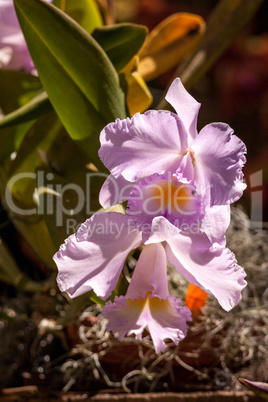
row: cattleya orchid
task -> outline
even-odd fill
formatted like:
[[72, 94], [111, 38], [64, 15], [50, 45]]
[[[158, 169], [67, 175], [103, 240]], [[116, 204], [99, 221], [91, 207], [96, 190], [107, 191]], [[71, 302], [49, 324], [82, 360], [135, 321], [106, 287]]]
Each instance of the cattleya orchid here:
[[167, 286], [166, 267], [168, 261], [191, 283], [216, 297], [223, 308], [228, 311], [240, 301], [242, 289], [246, 286], [244, 269], [239, 267], [232, 252], [225, 247], [225, 233], [230, 221], [230, 204], [240, 197], [245, 187], [241, 169], [245, 161], [246, 146], [233, 133], [228, 124], [214, 123], [207, 126], [197, 135], [196, 124], [200, 105], [186, 92], [179, 79], [174, 79], [166, 98], [176, 110], [177, 114], [165, 111], [149, 111], [142, 115], [137, 113], [131, 119], [119, 120], [106, 126], [101, 133], [100, 157], [111, 172], [103, 186], [100, 195], [100, 202], [106, 208], [116, 203], [128, 200], [126, 214], [111, 212], [99, 212], [82, 224], [77, 233], [68, 238], [54, 257], [59, 271], [57, 279], [59, 288], [73, 298], [92, 289], [101, 299], [106, 300], [115, 289], [128, 254], [135, 248], [143, 247], [126, 295], [115, 298], [114, 303], [108, 301], [102, 313], [109, 319], [109, 329], [119, 333], [119, 337], [134, 333], [139, 340], [144, 329], [148, 326], [157, 352], [165, 347], [164, 339], [169, 338], [176, 343], [185, 336], [190, 311], [180, 306], [180, 301], [169, 295]]
[[[13, 0], [1, 0], [0, 3], [0, 68], [16, 70], [23, 70], [32, 74], [36, 74], [36, 70], [34, 64], [30, 55], [22, 32], [18, 21], [14, 6]], [[44, 0], [51, 3], [53, 0]]]

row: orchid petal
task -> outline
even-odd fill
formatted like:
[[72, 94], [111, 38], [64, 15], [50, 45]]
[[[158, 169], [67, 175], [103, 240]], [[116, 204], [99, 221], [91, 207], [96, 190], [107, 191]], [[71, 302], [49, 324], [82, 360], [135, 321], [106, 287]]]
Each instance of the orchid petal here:
[[237, 305], [241, 298], [241, 291], [247, 285], [244, 280], [245, 274], [244, 270], [238, 266], [234, 254], [228, 249], [224, 247], [216, 245], [212, 246], [205, 233], [200, 232], [195, 235], [187, 235], [180, 234], [167, 241], [166, 248], [167, 258], [184, 277], [190, 282], [216, 297], [223, 308], [228, 311], [236, 305]]
[[162, 242], [171, 238], [175, 236], [181, 232], [181, 230], [168, 221], [165, 217], [161, 216], [153, 218], [151, 225], [147, 227], [145, 225], [141, 227], [143, 231], [142, 235], [143, 243], [148, 245], [149, 244]]
[[[194, 167], [192, 161], [190, 152], [188, 152], [179, 160], [179, 164], [177, 160], [176, 163], [177, 161], [176, 169], [175, 169], [177, 174], [180, 174], [185, 178], [190, 181], [191, 180], [193, 180], [194, 176]], [[171, 171], [173, 170], [171, 169], [170, 169]]]
[[112, 212], [108, 213], [99, 213], [94, 215], [84, 223], [83, 223], [78, 231], [77, 235], [71, 235], [60, 248], [53, 258], [57, 265], [58, 269], [58, 273], [57, 280], [60, 290], [68, 293], [71, 297], [75, 297], [93, 289], [98, 296], [103, 299], [107, 298], [115, 288], [126, 258], [130, 251], [140, 245], [141, 241], [141, 235], [133, 225], [131, 221], [124, 214]]
[[145, 297], [146, 293], [150, 290], [153, 294], [157, 294], [159, 297], [164, 298], [168, 296], [169, 294], [167, 282], [167, 263], [165, 249], [161, 243], [146, 245], [143, 249], [140, 255], [133, 274], [126, 296], [130, 298], [134, 298], [140, 296]]
[[225, 233], [230, 223], [231, 214], [230, 213], [230, 205], [220, 206], [216, 205], [206, 209], [206, 213], [204, 217], [201, 225], [201, 229], [208, 237], [211, 243], [217, 243], [222, 246], [226, 245]]
[[133, 183], [128, 181], [121, 175], [116, 179], [113, 175], [109, 175], [105, 181], [100, 191], [99, 196], [99, 201], [103, 208], [108, 208], [112, 206], [123, 202], [127, 200], [133, 188]]
[[182, 121], [189, 135], [192, 140], [197, 136], [197, 129], [196, 129], [198, 113], [201, 105], [188, 93], [181, 82], [180, 78], [176, 78], [170, 86], [165, 98], [173, 107]]
[[186, 321], [190, 319], [190, 311], [185, 307], [181, 307], [180, 300], [176, 300], [175, 296], [169, 296], [166, 272], [166, 258], [165, 251], [162, 244], [153, 244], [144, 247], [137, 264], [126, 295], [120, 297], [116, 297], [114, 303], [108, 302], [103, 309], [103, 315], [110, 320], [107, 329], [119, 333], [120, 340], [127, 334], [135, 334], [137, 339], [141, 339], [142, 333], [146, 326], [147, 326], [151, 334], [157, 354], [166, 347], [164, 340], [170, 338], [176, 345], [180, 339], [184, 338], [188, 328]]
[[237, 136], [233, 135], [233, 130], [227, 124], [221, 123], [213, 123], [204, 127], [196, 138], [191, 147], [194, 153], [196, 178], [197, 188], [202, 187], [204, 192], [210, 192], [211, 196], [211, 205], [221, 205], [233, 203], [241, 197], [242, 193], [246, 186], [243, 182], [243, 177], [242, 168], [246, 161], [245, 157], [246, 149], [245, 145]]
[[160, 299], [151, 295], [143, 299], [142, 297], [131, 299], [124, 296], [116, 297], [114, 303], [108, 302], [103, 309], [103, 316], [109, 320], [107, 327], [108, 331], [117, 332], [121, 341], [125, 335], [135, 334], [136, 338], [141, 340], [144, 329], [148, 326], [155, 348], [157, 354], [166, 348], [165, 339], [170, 339], [176, 344], [185, 337], [188, 328], [187, 321], [191, 321], [191, 314], [187, 307], [181, 307], [181, 301], [176, 299], [174, 296], [170, 296], [165, 299]]
[[131, 119], [120, 120], [118, 119], [113, 123], [108, 124], [101, 133], [100, 137], [101, 147], [99, 151], [99, 155], [102, 161], [116, 179], [121, 175], [127, 180], [135, 181], [155, 173], [162, 173], [169, 168], [170, 165], [184, 153], [187, 148], [187, 134], [182, 124], [176, 115], [167, 111], [157, 111], [151, 110], [142, 115], [138, 113], [134, 115]]
[[191, 314], [187, 307], [181, 307], [181, 301], [174, 296], [170, 296], [165, 300], [160, 300], [157, 298], [151, 298], [150, 303], [150, 310], [151, 316], [147, 323], [155, 348], [157, 354], [166, 348], [165, 339], [171, 339], [176, 344], [185, 337], [188, 329], [187, 321], [191, 321]]

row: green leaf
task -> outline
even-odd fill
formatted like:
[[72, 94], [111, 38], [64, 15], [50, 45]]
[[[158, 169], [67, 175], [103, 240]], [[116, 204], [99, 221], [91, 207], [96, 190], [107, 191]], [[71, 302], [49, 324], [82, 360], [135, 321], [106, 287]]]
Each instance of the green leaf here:
[[112, 62], [116, 70], [119, 71], [128, 64], [131, 59], [135, 56], [141, 47], [145, 40], [147, 35], [148, 30], [145, 26], [134, 24], [130, 24], [123, 23], [119, 24], [97, 28], [93, 31], [92, 35], [105, 51]]
[[[26, 104], [22, 106], [14, 111], [0, 118], [0, 129], [3, 128], [12, 126], [27, 122], [50, 112], [53, 111], [53, 108], [46, 93], [47, 92], [41, 92], [32, 99]], [[1, 131], [0, 134], [1, 136]]]
[[95, 0], [54, 0], [53, 4], [59, 8], [80, 24], [86, 31], [90, 33], [97, 27], [103, 25], [103, 23], [101, 15]]
[[33, 250], [46, 265], [52, 269], [55, 267], [51, 257], [57, 250], [52, 240], [45, 221], [34, 199], [34, 195], [37, 177], [36, 170], [44, 165], [42, 157], [44, 153], [48, 150], [55, 139], [60, 133], [63, 128], [61, 123], [55, 113], [43, 117], [38, 120], [28, 132], [18, 151], [16, 159], [12, 162], [7, 178], [2, 177], [2, 182], [6, 182], [5, 189], [5, 206], [13, 223]]
[[[87, 160], [69, 136], [55, 113], [52, 113], [39, 119], [28, 133], [18, 151], [17, 156], [9, 170], [9, 180], [1, 180], [7, 182], [6, 193], [10, 197], [5, 199], [15, 225], [41, 260], [45, 262], [51, 269], [55, 266], [51, 258], [60, 245], [83, 222], [94, 212], [99, 209], [98, 193], [107, 175], [90, 171], [86, 168]], [[14, 204], [18, 209], [14, 208]]]
[[[83, 146], [83, 150], [94, 164], [98, 167], [103, 167], [97, 155], [99, 144], [99, 134], [104, 126], [118, 117], [122, 119], [126, 117], [124, 96], [119, 84], [118, 76], [112, 64], [97, 42], [72, 19], [52, 5], [38, 0], [15, 0], [14, 2], [21, 27], [41, 81], [57, 114], [71, 137]], [[84, 147], [84, 139], [90, 138], [90, 146]]]

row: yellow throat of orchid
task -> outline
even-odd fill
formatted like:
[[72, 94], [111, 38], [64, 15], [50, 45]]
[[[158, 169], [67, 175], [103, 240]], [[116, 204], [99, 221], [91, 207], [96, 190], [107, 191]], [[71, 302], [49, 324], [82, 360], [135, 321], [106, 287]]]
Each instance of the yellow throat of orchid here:
[[179, 211], [183, 213], [183, 211], [187, 211], [189, 204], [192, 199], [192, 190], [187, 184], [183, 183], [175, 183], [175, 180], [171, 180], [171, 182], [167, 180], [161, 180], [157, 184], [151, 185], [148, 193], [148, 197], [154, 204], [157, 209], [162, 212], [167, 211], [171, 213], [175, 211]]

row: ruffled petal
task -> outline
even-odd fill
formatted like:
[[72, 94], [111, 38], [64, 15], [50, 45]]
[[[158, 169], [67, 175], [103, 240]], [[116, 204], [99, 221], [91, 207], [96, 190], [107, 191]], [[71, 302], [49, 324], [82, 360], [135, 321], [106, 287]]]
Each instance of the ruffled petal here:
[[140, 297], [135, 299], [127, 298], [126, 296], [116, 297], [114, 303], [108, 302], [103, 309], [103, 316], [109, 320], [107, 330], [117, 332], [121, 340], [126, 335], [135, 334], [137, 339], [141, 339], [144, 330], [147, 326], [153, 341], [156, 352], [159, 353], [166, 348], [165, 340], [170, 339], [176, 344], [185, 337], [188, 327], [186, 321], [191, 321], [191, 313], [187, 307], [181, 307], [181, 302], [171, 295], [165, 299], [161, 299], [148, 293], [144, 298]]
[[121, 341], [127, 334], [135, 333], [137, 339], [141, 339], [142, 334], [147, 325], [146, 320], [139, 319], [145, 305], [145, 301], [142, 297], [133, 300], [124, 296], [116, 296], [113, 303], [111, 301], [107, 302], [103, 308], [102, 313], [103, 317], [107, 318], [109, 321], [107, 326], [107, 330], [118, 334]]
[[99, 201], [103, 208], [108, 208], [112, 206], [123, 202], [127, 200], [133, 188], [133, 182], [127, 181], [124, 177], [120, 175], [117, 179], [111, 175], [109, 175], [101, 188], [99, 195]]
[[218, 245], [211, 246], [210, 241], [204, 233], [200, 232], [195, 235], [187, 235], [180, 234], [171, 239], [166, 242], [166, 248], [167, 258], [184, 277], [190, 282], [216, 297], [223, 308], [228, 311], [238, 304], [241, 298], [241, 291], [246, 285], [244, 278], [246, 276], [244, 270], [238, 265], [234, 255], [229, 249]]
[[127, 180], [131, 181], [135, 181], [155, 173], [162, 173], [169, 168], [176, 159], [181, 157], [187, 148], [187, 134], [183, 125], [176, 115], [167, 111], [158, 111], [150, 110], [143, 114], [136, 113], [131, 119], [120, 120], [118, 119], [113, 123], [108, 124], [101, 133], [100, 137], [101, 147], [99, 151], [99, 155], [105, 166], [109, 169], [113, 176], [117, 178], [121, 175]]
[[[145, 242], [148, 238], [149, 233], [154, 233], [151, 228], [153, 220], [156, 225], [155, 218], [161, 216], [165, 218], [172, 224], [181, 230], [190, 230], [194, 227], [200, 226], [204, 215], [204, 208], [201, 196], [196, 192], [196, 188], [192, 181], [186, 179], [179, 173], [175, 173], [165, 172], [163, 175], [155, 174], [137, 182], [135, 184], [129, 198], [127, 211], [126, 212], [128, 216], [132, 217], [138, 228], [145, 234], [143, 238]], [[163, 235], [161, 241], [166, 240]]]
[[198, 188], [202, 187], [202, 192], [210, 193], [211, 201], [211, 205], [221, 205], [233, 203], [240, 198], [246, 186], [243, 182], [243, 177], [242, 168], [246, 161], [245, 157], [246, 149], [245, 145], [237, 136], [233, 135], [233, 130], [227, 124], [221, 123], [212, 123], [203, 128], [193, 143], [191, 148], [194, 152], [196, 183]]
[[116, 285], [125, 260], [130, 251], [141, 244], [141, 235], [133, 225], [130, 219], [123, 214], [111, 212], [109, 213], [99, 213], [94, 215], [82, 225], [76, 235], [71, 235], [60, 248], [53, 258], [57, 265], [58, 269], [57, 283], [61, 291], [67, 292], [70, 297], [76, 297], [92, 289], [100, 298], [105, 299], [110, 296]]
[[225, 234], [230, 222], [231, 215], [230, 210], [230, 205], [226, 205], [220, 206], [216, 205], [206, 209], [206, 213], [201, 225], [201, 229], [208, 237], [211, 243], [212, 244], [217, 243], [222, 246], [226, 246], [226, 239]]
[[137, 339], [141, 339], [143, 331], [147, 326], [151, 334], [157, 354], [166, 347], [164, 340], [169, 338], [176, 344], [185, 336], [188, 327], [186, 321], [190, 319], [190, 311], [185, 307], [181, 307], [181, 302], [173, 296], [169, 296], [167, 277], [167, 267], [166, 254], [162, 243], [145, 246], [140, 256], [133, 274], [129, 287], [125, 296], [116, 297], [113, 303], [108, 301], [103, 309], [103, 314], [109, 321], [107, 329], [118, 333], [121, 340], [127, 334], [135, 334]]
[[188, 328], [187, 321], [191, 321], [191, 313], [189, 309], [181, 306], [181, 301], [173, 296], [169, 296], [166, 300], [155, 297], [150, 297], [149, 307], [150, 305], [150, 313], [147, 323], [157, 354], [166, 348], [165, 339], [171, 339], [176, 344], [186, 336]]
[[[192, 140], [196, 137], [197, 133], [196, 124], [197, 126], [197, 119], [199, 111], [201, 105], [188, 93], [181, 82], [180, 78], [176, 78], [172, 83], [167, 93], [165, 98], [173, 107], [177, 113], [179, 118], [181, 119], [187, 131], [190, 138]], [[191, 141], [190, 142], [189, 145], [191, 145]]]

